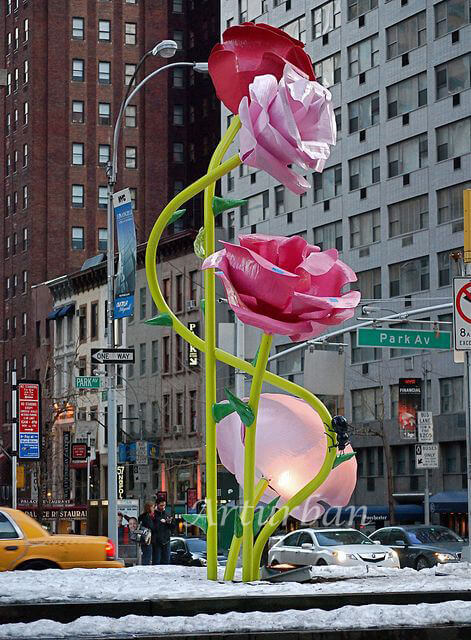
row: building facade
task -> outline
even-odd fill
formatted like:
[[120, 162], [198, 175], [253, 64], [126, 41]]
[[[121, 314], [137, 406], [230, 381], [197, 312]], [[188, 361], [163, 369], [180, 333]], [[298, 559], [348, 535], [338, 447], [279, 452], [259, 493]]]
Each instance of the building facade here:
[[[242, 233], [300, 236], [324, 249], [337, 248], [345, 261], [356, 271], [363, 304], [374, 308], [369, 317], [424, 308], [415, 318], [425, 322], [398, 326], [451, 331], [451, 309], [451, 280], [460, 270], [449, 254], [463, 247], [463, 189], [470, 187], [471, 147], [470, 36], [470, 0], [367, 0], [363, 3], [352, 0], [225, 0], [222, 4], [221, 29], [250, 20], [278, 27], [304, 42], [314, 64], [316, 79], [331, 90], [339, 138], [323, 173], [306, 175], [312, 188], [303, 196], [294, 196], [265, 173], [242, 166], [224, 181], [224, 195], [247, 199], [246, 206], [224, 214], [224, 225], [231, 239]], [[399, 378], [420, 377], [434, 417], [435, 441], [440, 443], [440, 468], [430, 472], [430, 492], [463, 490], [466, 486], [465, 426], [463, 396], [463, 364], [454, 364], [452, 352], [357, 347], [356, 332], [347, 330], [335, 340], [346, 345], [346, 395], [337, 402], [354, 427], [353, 443], [358, 452], [359, 479], [351, 504], [386, 505], [386, 464], [382, 439], [368, 437], [368, 425], [378, 427], [392, 448], [393, 493], [397, 502], [414, 504], [423, 502], [424, 473], [415, 469], [414, 443], [400, 440], [397, 419]], [[303, 349], [275, 360], [277, 372], [302, 382], [304, 367]], [[464, 515], [452, 515], [451, 507], [440, 516], [443, 521], [464, 530]], [[290, 345], [280, 338], [275, 341], [274, 351], [280, 352]], [[231, 116], [224, 108], [221, 121], [224, 132]]]

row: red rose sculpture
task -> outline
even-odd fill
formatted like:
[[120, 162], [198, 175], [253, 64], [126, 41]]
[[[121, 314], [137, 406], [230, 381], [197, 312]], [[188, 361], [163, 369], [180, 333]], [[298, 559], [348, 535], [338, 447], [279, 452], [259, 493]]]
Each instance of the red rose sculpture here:
[[283, 31], [265, 24], [244, 23], [227, 29], [223, 35], [223, 43], [215, 45], [209, 57], [209, 71], [219, 99], [235, 114], [238, 114], [239, 105], [243, 97], [249, 96], [249, 86], [257, 75], [271, 74], [276, 77], [278, 81], [282, 78], [284, 69], [287, 62], [298, 69], [311, 80], [315, 80], [311, 59], [304, 50], [304, 44], [293, 38]]

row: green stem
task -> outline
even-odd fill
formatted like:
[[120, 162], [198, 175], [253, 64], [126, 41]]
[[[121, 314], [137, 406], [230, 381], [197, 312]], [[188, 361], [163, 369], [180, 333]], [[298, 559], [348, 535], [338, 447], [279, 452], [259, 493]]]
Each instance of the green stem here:
[[259, 353], [252, 382], [249, 401], [249, 405], [255, 416], [254, 423], [245, 429], [244, 464], [244, 504], [242, 514], [243, 540], [243, 582], [252, 580], [253, 548], [253, 541], [254, 493], [256, 438], [256, 430], [258, 409], [264, 374], [269, 356], [272, 339], [272, 335], [264, 334], [261, 341]]

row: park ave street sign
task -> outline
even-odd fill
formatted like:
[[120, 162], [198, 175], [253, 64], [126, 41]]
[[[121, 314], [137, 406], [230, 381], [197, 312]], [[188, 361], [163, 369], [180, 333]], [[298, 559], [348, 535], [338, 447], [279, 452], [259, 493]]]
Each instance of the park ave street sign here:
[[91, 359], [93, 363], [106, 364], [118, 364], [135, 363], [135, 353], [134, 349], [120, 349], [104, 348], [102, 349], [91, 349]]
[[99, 389], [101, 386], [101, 378], [97, 376], [75, 376], [75, 387], [78, 389]]
[[416, 330], [394, 329], [370, 328], [359, 328], [357, 331], [357, 342], [358, 346], [365, 346], [391, 348], [426, 349], [441, 349], [447, 350], [451, 348], [451, 332], [439, 331], [441, 332]]

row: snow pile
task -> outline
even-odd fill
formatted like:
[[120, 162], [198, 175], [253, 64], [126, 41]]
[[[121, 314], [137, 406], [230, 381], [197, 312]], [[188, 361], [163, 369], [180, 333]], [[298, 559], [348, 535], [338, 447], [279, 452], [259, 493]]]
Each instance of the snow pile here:
[[57, 638], [118, 637], [127, 638], [139, 635], [176, 634], [273, 631], [352, 629], [398, 627], [437, 626], [447, 624], [471, 624], [471, 602], [452, 601], [438, 604], [401, 605], [380, 605], [346, 606], [334, 611], [325, 611], [317, 609], [302, 611], [289, 610], [273, 613], [264, 613], [260, 612], [217, 614], [212, 615], [200, 614], [193, 617], [154, 617], [130, 615], [119, 619], [85, 616], [71, 623], [65, 624], [43, 620], [26, 624], [21, 623], [0, 625], [0, 636], [2, 640], [8, 638]]

